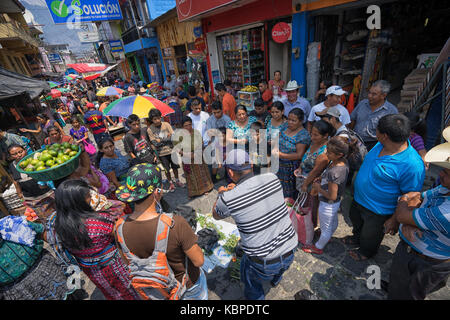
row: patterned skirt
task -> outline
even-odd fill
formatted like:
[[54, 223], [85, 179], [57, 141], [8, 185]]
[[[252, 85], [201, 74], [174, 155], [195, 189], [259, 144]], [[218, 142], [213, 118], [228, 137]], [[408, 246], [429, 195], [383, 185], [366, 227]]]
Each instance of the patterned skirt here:
[[298, 192], [296, 189], [296, 177], [294, 176], [294, 172], [299, 166], [299, 161], [287, 161], [279, 159], [279, 169], [277, 175], [279, 179], [283, 189], [283, 193], [285, 198], [289, 197], [289, 198], [297, 199]]
[[82, 270], [104, 295], [107, 300], [140, 300], [139, 296], [131, 286], [130, 274], [127, 267], [123, 262], [120, 256], [116, 255], [112, 261], [106, 266], [102, 268], [98, 267], [82, 268]]
[[65, 300], [69, 291], [67, 287], [67, 279], [63, 272], [61, 266], [56, 259], [47, 250], [43, 249], [42, 254], [33, 267], [23, 275], [20, 279], [13, 283], [3, 287], [0, 287], [0, 300]]
[[213, 189], [214, 185], [212, 181], [208, 167], [206, 164], [184, 164], [183, 167], [187, 183], [188, 196], [191, 197], [203, 195], [204, 193], [208, 192]]

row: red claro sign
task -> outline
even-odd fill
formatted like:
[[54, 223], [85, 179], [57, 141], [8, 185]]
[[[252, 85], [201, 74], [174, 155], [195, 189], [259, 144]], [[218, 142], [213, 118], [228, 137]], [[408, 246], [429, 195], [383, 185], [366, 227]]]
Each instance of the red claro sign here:
[[279, 22], [273, 27], [272, 32], [272, 37], [275, 42], [279, 43], [283, 43], [291, 39], [291, 26], [288, 24], [283, 22]]
[[204, 38], [202, 37], [200, 37], [196, 39], [194, 43], [195, 47], [198, 51], [202, 51], [206, 50], [206, 42]]

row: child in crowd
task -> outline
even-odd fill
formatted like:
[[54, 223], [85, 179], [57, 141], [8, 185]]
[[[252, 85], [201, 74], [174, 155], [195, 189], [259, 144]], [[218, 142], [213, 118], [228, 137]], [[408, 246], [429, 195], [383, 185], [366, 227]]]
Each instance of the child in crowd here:
[[250, 127], [251, 131], [251, 136], [249, 146], [249, 155], [251, 162], [253, 165], [253, 171], [255, 175], [261, 174], [261, 168], [266, 168], [270, 165], [271, 146], [268, 141], [266, 131], [262, 131], [262, 136], [259, 130], [263, 130], [263, 125], [258, 121], [253, 123]]
[[88, 133], [88, 129], [84, 126], [82, 126], [78, 117], [79, 116], [72, 116], [71, 119], [71, 123], [72, 127], [69, 132], [70, 136], [74, 139], [74, 143], [82, 143], [82, 141], [85, 141], [89, 143], [92, 143], [89, 138]]
[[267, 110], [264, 100], [260, 98], [257, 98], [254, 102], [254, 110], [252, 110], [249, 114], [249, 116], [253, 116], [256, 117], [257, 121], [261, 122], [264, 125], [266, 121], [266, 118], [271, 115], [270, 114]]
[[425, 120], [421, 118], [419, 113], [412, 111], [410, 112], [405, 112], [404, 115], [409, 119], [411, 128], [411, 133], [409, 139], [410, 142], [413, 147], [419, 154], [423, 160], [425, 164], [426, 168], [428, 168], [428, 164], [424, 161], [427, 151], [425, 148], [424, 141], [426, 137], [427, 126]]
[[[169, 182], [169, 191], [172, 192], [175, 190], [175, 184], [179, 187], [184, 187], [184, 184], [179, 181], [179, 177], [178, 170], [180, 166], [174, 163], [172, 159], [172, 149], [173, 145], [171, 139], [174, 132], [171, 125], [167, 122], [161, 122], [162, 114], [158, 109], [151, 109], [149, 113], [149, 121], [150, 125], [148, 126], [147, 131], [150, 141], [156, 149], [158, 155], [165, 170], [167, 178]], [[173, 181], [170, 171], [172, 168], [176, 180]]]
[[354, 145], [348, 143], [348, 140], [342, 137], [337, 136], [330, 139], [327, 144], [327, 156], [330, 161], [330, 163], [323, 173], [320, 182], [317, 178], [313, 185], [311, 194], [319, 196], [319, 207], [318, 211], [320, 223], [320, 228], [321, 232], [319, 240], [314, 244], [304, 246], [302, 250], [308, 253], [323, 254], [323, 249], [329, 241], [336, 230], [338, 226], [338, 210], [340, 206], [341, 199], [345, 190], [346, 182], [349, 171], [349, 166], [346, 158], [355, 151]]

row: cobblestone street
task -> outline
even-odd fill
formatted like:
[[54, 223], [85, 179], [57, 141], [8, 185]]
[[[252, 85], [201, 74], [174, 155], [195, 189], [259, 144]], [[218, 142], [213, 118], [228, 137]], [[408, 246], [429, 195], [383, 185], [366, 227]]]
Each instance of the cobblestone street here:
[[[293, 300], [295, 293], [302, 289], [307, 289], [313, 292], [322, 299], [331, 300], [381, 300], [386, 299], [387, 293], [381, 289], [368, 289], [367, 280], [372, 273], [366, 272], [368, 266], [375, 265], [380, 267], [382, 280], [388, 281], [390, 266], [395, 249], [399, 240], [398, 234], [394, 236], [386, 235], [378, 253], [375, 257], [363, 262], [356, 262], [347, 254], [349, 247], [342, 243], [339, 239], [351, 234], [351, 225], [348, 215], [351, 199], [350, 189], [347, 188], [339, 215], [339, 226], [332, 239], [325, 248], [323, 255], [316, 255], [305, 253], [300, 249], [296, 251], [294, 261], [290, 268], [286, 271], [280, 284], [274, 288], [267, 284], [266, 295], [266, 300]], [[229, 269], [217, 267], [207, 275], [210, 300], [243, 300], [243, 284], [230, 277]], [[226, 182], [222, 181], [216, 184], [214, 190], [208, 194], [192, 199], [188, 198], [186, 188], [178, 188], [172, 193], [167, 193], [164, 197], [172, 209], [181, 204], [187, 204], [203, 214], [211, 213], [213, 205], [217, 197], [217, 189]], [[88, 300], [104, 300], [103, 295], [87, 277], [83, 277], [84, 281], [84, 288], [89, 295]], [[443, 300], [450, 299], [450, 285], [448, 282], [446, 287], [428, 296], [428, 300]], [[122, 140], [117, 140], [115, 145], [125, 155]], [[71, 129], [69, 125], [64, 128], [65, 132]], [[227, 222], [234, 223], [231, 218], [226, 218]]]

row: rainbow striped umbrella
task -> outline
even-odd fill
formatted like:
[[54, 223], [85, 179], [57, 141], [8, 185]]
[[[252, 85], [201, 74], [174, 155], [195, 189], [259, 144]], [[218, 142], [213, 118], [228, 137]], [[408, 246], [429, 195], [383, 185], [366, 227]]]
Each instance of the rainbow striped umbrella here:
[[128, 96], [117, 100], [109, 104], [103, 111], [104, 114], [110, 116], [118, 116], [126, 118], [132, 114], [136, 114], [140, 118], [148, 118], [148, 114], [151, 109], [155, 108], [162, 112], [162, 117], [174, 112], [174, 110], [166, 104], [162, 102], [157, 99], [146, 96], [136, 95], [134, 96]]
[[121, 89], [114, 87], [105, 87], [101, 89], [95, 94], [98, 96], [113, 96], [120, 95], [125, 91]]
[[52, 81], [47, 81], [50, 87], [50, 88], [54, 88], [62, 84], [60, 84], [60, 83]]

